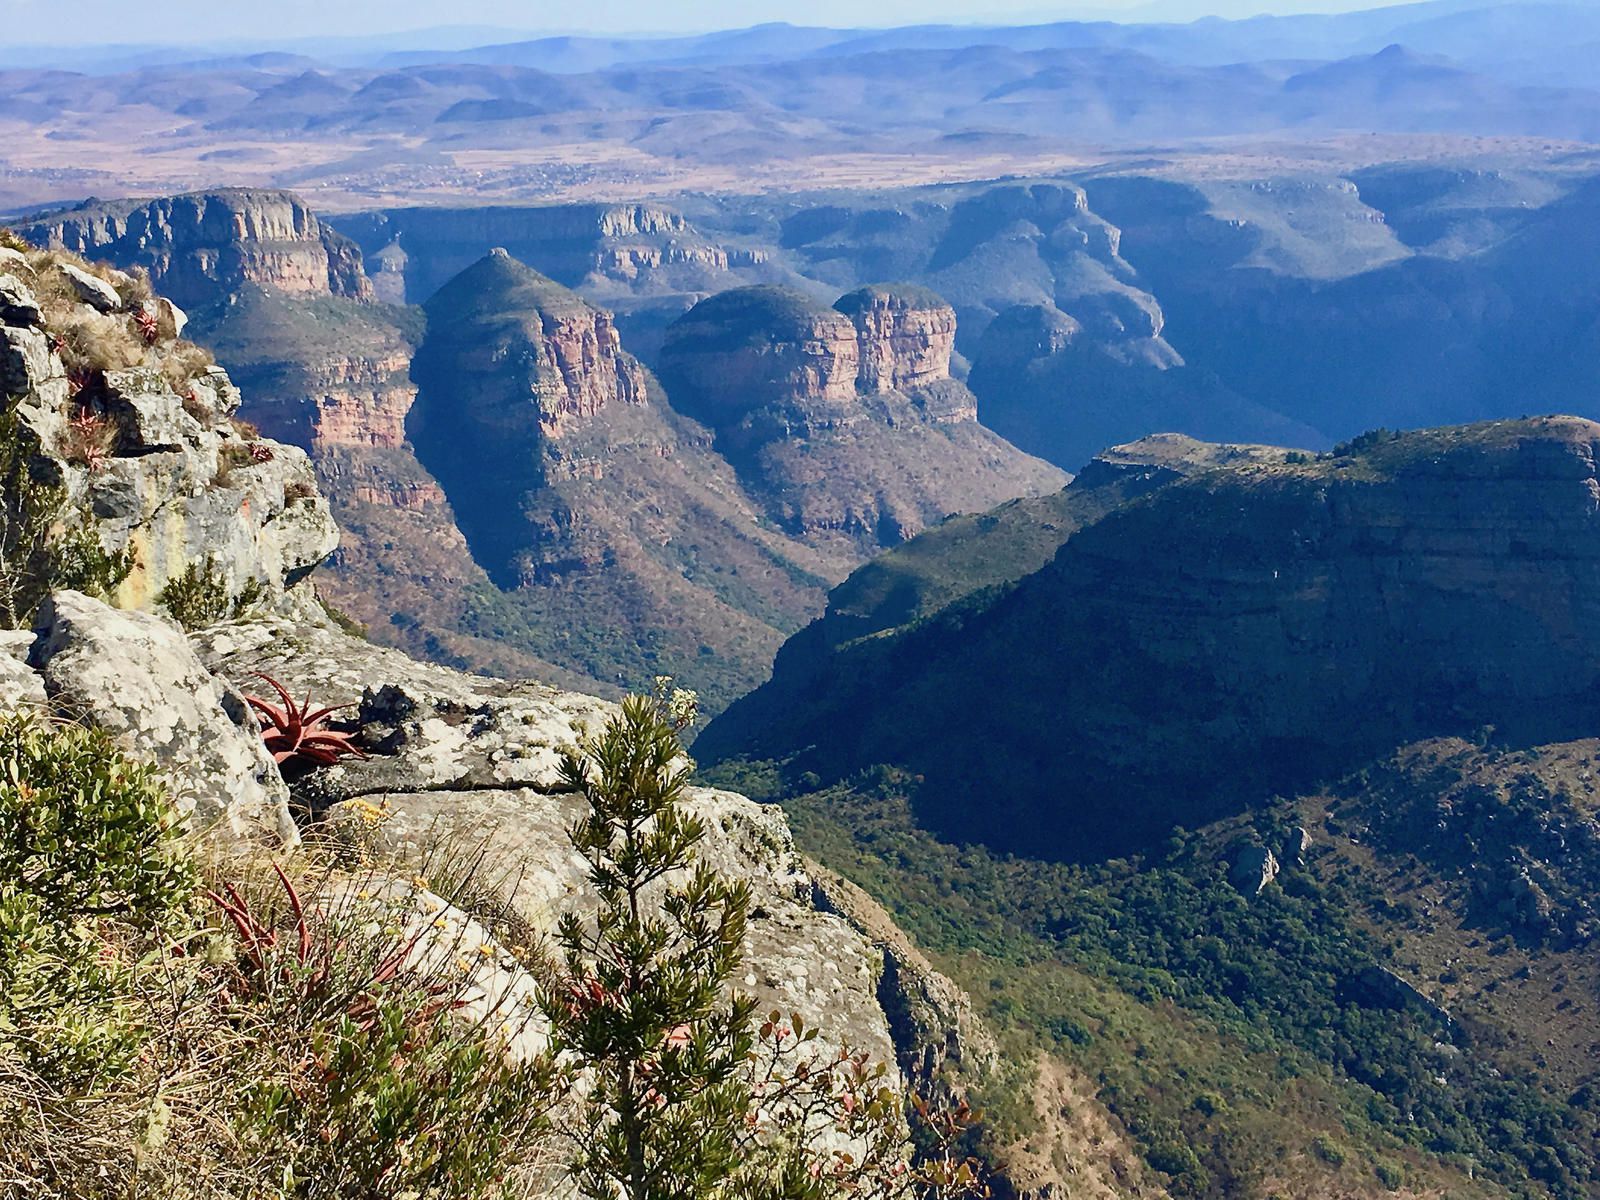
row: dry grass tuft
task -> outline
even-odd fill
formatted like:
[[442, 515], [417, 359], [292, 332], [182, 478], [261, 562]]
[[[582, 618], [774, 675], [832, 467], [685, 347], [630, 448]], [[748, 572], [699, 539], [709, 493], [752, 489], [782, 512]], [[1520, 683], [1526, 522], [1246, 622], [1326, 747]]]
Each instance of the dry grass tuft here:
[[[216, 362], [210, 352], [191, 342], [179, 340], [163, 347], [160, 363], [162, 375], [175, 394], [186, 397], [192, 383], [206, 372]], [[209, 416], [201, 422], [209, 424]]]

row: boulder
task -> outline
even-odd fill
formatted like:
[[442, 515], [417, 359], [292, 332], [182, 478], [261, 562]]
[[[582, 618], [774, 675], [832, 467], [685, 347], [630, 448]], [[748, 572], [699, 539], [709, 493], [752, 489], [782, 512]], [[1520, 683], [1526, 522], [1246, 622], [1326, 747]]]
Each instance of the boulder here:
[[27, 657], [34, 640], [34, 633], [26, 630], [0, 630], [0, 711], [9, 712], [24, 706], [44, 707], [47, 701], [42, 679], [27, 665]]
[[118, 312], [123, 306], [121, 298], [112, 285], [85, 270], [68, 263], [59, 263], [59, 269], [81, 301], [103, 313]]
[[259, 728], [239, 694], [206, 669], [180, 629], [149, 614], [119, 611], [79, 593], [58, 590], [42, 604], [30, 664], [42, 673], [44, 690], [55, 712], [109, 732], [130, 754], [153, 759], [168, 779], [178, 806], [198, 829], [230, 839], [265, 839], [291, 844], [298, 839], [288, 808], [288, 791], [261, 739]]
[[197, 441], [203, 432], [199, 423], [185, 409], [182, 399], [173, 393], [158, 371], [144, 368], [106, 372], [109, 412], [121, 429], [124, 447], [131, 450], [148, 450], [162, 448], [179, 448]]
[[1283, 851], [1283, 861], [1290, 866], [1298, 867], [1303, 866], [1314, 842], [1311, 833], [1304, 827], [1296, 827], [1287, 836]]
[[158, 300], [157, 317], [164, 323], [170, 323], [173, 337], [181, 337], [189, 322], [188, 315], [177, 305], [170, 300], [163, 297]]
[[1235, 887], [1246, 895], [1255, 896], [1261, 894], [1277, 877], [1280, 872], [1280, 864], [1269, 848], [1257, 845], [1246, 845], [1235, 854], [1230, 870], [1230, 880]]
[[34, 292], [15, 275], [0, 273], [0, 322], [10, 326], [37, 327], [42, 324], [42, 312]]

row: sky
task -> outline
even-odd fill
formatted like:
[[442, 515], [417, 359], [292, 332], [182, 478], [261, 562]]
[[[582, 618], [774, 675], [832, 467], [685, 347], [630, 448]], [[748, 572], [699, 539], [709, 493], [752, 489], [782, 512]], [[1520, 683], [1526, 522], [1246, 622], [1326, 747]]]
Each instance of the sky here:
[[84, 45], [114, 43], [205, 42], [229, 39], [274, 40], [386, 33], [448, 25], [476, 25], [531, 34], [572, 33], [699, 32], [776, 21], [829, 26], [888, 26], [920, 23], [1027, 22], [1090, 17], [1189, 19], [1209, 14], [1237, 17], [1262, 12], [1343, 11], [1380, 6], [1385, 0], [1070, 0], [1052, 5], [1035, 0], [876, 0], [868, 5], [852, 0], [586, 0], [581, 4], [532, 0], [381, 0], [159, 0], [0, 0], [0, 23], [13, 45]]

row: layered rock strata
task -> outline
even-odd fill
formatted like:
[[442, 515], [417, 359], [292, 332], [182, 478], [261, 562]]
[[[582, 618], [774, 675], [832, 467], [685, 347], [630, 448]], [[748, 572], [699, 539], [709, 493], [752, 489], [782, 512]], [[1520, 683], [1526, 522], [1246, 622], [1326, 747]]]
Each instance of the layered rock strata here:
[[951, 307], [923, 288], [876, 286], [851, 293], [829, 309], [798, 292], [766, 286], [728, 291], [700, 303], [667, 330], [660, 368], [673, 404], [716, 430], [717, 444], [770, 517], [791, 533], [833, 553], [856, 557], [896, 544], [952, 513], [985, 509], [1015, 497], [1051, 491], [1067, 480], [1062, 473], [1020, 452], [976, 423], [976, 403], [965, 387], [949, 376], [956, 320]]
[[199, 306], [248, 283], [302, 296], [340, 296], [361, 300], [373, 297], [358, 248], [348, 239], [325, 226], [304, 202], [288, 192], [250, 189], [229, 189], [142, 201], [97, 202], [20, 226], [18, 232], [37, 244], [147, 269], [155, 286], [184, 306]]

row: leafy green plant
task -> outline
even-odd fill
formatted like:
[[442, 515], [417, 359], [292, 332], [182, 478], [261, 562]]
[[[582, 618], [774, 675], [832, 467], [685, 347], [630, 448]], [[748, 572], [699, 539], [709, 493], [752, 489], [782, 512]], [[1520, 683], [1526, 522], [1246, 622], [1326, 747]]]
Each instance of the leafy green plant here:
[[170, 922], [195, 892], [195, 876], [180, 842], [178, 818], [153, 768], [127, 760], [103, 733], [23, 713], [0, 719], [0, 1044], [8, 1042], [29, 1061], [57, 1072], [98, 1074], [123, 1070], [133, 1049], [136, 1013], [115, 1000], [121, 961], [105, 939], [117, 937], [116, 929], [149, 930]]
[[232, 606], [226, 578], [218, 568], [213, 555], [208, 554], [203, 561], [187, 563], [182, 574], [170, 578], [158, 594], [157, 601], [184, 629], [195, 630], [217, 623], [230, 615]]
[[483, 1025], [460, 1020], [464, 983], [449, 967], [428, 966], [420, 945], [437, 934], [434, 924], [408, 918], [409, 892], [390, 899], [342, 881], [336, 873], [314, 873], [295, 883], [280, 865], [272, 864], [272, 882], [226, 881], [208, 893], [231, 926], [236, 957], [227, 973], [227, 993], [259, 1023], [261, 1059], [248, 1077], [232, 1125], [279, 1196], [360, 1198], [396, 1192], [445, 1197], [495, 1195], [507, 1172], [532, 1158], [542, 1164], [545, 1112], [557, 1097], [554, 1070], [546, 1061], [514, 1062]]

